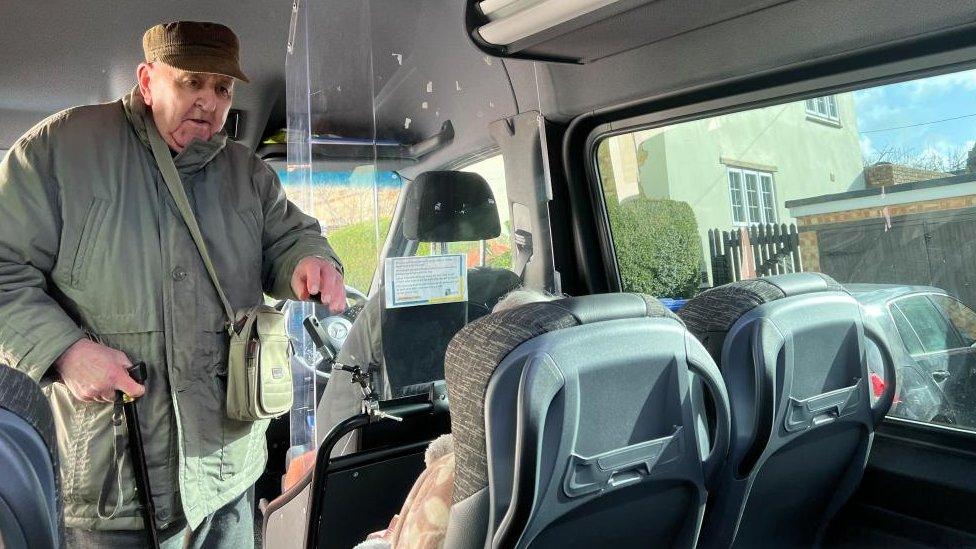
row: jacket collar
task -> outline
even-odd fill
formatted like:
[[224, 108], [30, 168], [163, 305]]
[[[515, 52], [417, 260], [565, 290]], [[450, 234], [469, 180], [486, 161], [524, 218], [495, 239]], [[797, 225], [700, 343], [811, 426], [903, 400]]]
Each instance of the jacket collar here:
[[[198, 171], [204, 167], [226, 146], [227, 134], [223, 130], [215, 134], [209, 141], [193, 140], [178, 154], [174, 158], [174, 162], [181, 175], [187, 175]], [[151, 114], [147, 109], [137, 85], [130, 93], [121, 99], [127, 117], [139, 139], [146, 147], [150, 147], [148, 136], [148, 127], [154, 124]]]

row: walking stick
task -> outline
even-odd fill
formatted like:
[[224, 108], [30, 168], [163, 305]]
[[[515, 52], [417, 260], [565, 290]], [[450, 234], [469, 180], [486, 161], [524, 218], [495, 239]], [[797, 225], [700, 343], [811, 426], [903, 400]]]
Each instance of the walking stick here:
[[[137, 495], [139, 499], [141, 511], [150, 547], [156, 549], [160, 547], [155, 516], [155, 509], [151, 491], [145, 449], [143, 443], [135, 399], [121, 391], [117, 391], [117, 399], [122, 405], [128, 438], [130, 459], [135, 478]], [[135, 363], [128, 373], [137, 383], [144, 384], [147, 378], [147, 370], [144, 362]]]

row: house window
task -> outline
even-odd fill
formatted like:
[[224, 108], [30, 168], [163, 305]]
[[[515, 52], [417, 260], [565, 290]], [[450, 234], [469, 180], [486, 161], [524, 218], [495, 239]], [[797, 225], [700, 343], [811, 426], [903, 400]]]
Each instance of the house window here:
[[728, 172], [729, 189], [733, 224], [738, 225], [769, 223], [777, 223], [772, 174], [763, 172], [729, 167]]
[[832, 121], [839, 122], [838, 110], [835, 96], [825, 96], [806, 100], [806, 110], [807, 114], [815, 117]]

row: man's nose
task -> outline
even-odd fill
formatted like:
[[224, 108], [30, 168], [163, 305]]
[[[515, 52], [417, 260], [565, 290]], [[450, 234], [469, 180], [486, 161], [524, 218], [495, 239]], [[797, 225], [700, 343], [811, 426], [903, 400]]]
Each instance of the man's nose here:
[[211, 89], [207, 88], [200, 91], [198, 95], [195, 103], [198, 107], [206, 112], [214, 112], [216, 108], [216, 93]]

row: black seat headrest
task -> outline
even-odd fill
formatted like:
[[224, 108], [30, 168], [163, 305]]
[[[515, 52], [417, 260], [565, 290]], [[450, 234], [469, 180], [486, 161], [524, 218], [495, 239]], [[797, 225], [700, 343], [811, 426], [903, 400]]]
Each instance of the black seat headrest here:
[[821, 273], [810, 272], [787, 274], [739, 281], [712, 288], [703, 292], [689, 301], [678, 313], [691, 332], [702, 341], [718, 362], [724, 336], [742, 316], [759, 306], [780, 299], [818, 292], [846, 292], [843, 286], [828, 276]]
[[483, 177], [474, 173], [454, 171], [429, 171], [421, 174], [407, 186], [402, 224], [404, 235], [407, 239], [425, 242], [450, 242], [488, 240], [498, 237], [501, 232], [498, 210], [491, 188]]

